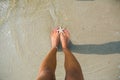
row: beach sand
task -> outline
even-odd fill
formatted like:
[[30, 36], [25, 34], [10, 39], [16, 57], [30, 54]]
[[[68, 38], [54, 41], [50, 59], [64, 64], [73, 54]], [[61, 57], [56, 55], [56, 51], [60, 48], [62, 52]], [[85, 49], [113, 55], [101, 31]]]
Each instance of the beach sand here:
[[[120, 80], [120, 0], [65, 0], [0, 0], [0, 80], [35, 80], [36, 77], [38, 73], [39, 66], [41, 62], [50, 49], [51, 47], [50, 38], [50, 34], [51, 30], [57, 26], [61, 26], [68, 29], [69, 30], [71, 35], [70, 40], [71, 38], [71, 42], [70, 46], [71, 50], [81, 65], [85, 80]], [[64, 55], [62, 51], [58, 51], [57, 56], [56, 80], [64, 80], [65, 76], [64, 63]]]

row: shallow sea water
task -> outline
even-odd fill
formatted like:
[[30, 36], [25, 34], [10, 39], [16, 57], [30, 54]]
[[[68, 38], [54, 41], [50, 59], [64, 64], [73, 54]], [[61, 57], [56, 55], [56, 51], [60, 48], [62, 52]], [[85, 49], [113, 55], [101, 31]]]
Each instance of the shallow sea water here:
[[[41, 62], [47, 53], [50, 49], [51, 45], [50, 42], [50, 38], [49, 36], [52, 29], [57, 26], [61, 26], [68, 29], [70, 31], [71, 37], [71, 43], [70, 47], [73, 53], [76, 57], [81, 65], [83, 72], [85, 80], [119, 80], [120, 78], [120, 67], [119, 69], [120, 61], [120, 6], [120, 0], [64, 0], [0, 0], [0, 80], [35, 80], [36, 77], [38, 72], [39, 66]], [[57, 58], [56, 80], [64, 80], [65, 75], [64, 66], [64, 55], [62, 51], [58, 51]]]

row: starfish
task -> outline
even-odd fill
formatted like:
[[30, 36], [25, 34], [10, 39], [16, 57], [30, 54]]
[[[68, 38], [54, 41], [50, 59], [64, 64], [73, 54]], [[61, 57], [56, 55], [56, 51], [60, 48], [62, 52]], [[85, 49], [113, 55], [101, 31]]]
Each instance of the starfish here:
[[57, 31], [60, 33], [63, 33], [64, 28], [60, 27], [59, 28]]

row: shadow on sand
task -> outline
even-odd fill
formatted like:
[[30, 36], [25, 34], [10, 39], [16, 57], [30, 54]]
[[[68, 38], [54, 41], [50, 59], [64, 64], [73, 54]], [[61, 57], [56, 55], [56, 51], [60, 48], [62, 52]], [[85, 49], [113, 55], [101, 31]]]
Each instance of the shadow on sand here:
[[[120, 41], [114, 41], [116, 42], [111, 42], [103, 44], [92, 44], [82, 45], [78, 45], [74, 44], [71, 42], [70, 41], [70, 45], [69, 45], [72, 52], [83, 54], [100, 54], [98, 55], [112, 54], [119, 53], [120, 55]], [[60, 50], [61, 52], [61, 49]]]

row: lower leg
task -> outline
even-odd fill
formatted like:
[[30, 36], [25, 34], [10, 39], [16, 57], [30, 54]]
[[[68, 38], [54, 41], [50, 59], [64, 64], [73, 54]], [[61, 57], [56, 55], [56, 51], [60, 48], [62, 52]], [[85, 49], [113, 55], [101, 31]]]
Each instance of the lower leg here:
[[65, 64], [66, 76], [66, 80], [83, 80], [83, 76], [81, 68], [79, 63], [75, 57], [68, 48], [64, 48], [63, 50], [65, 54]]
[[38, 76], [37, 80], [55, 80], [55, 76], [56, 62], [56, 53], [57, 49], [56, 48], [52, 48], [48, 54], [44, 59], [42, 63], [41, 64]]
[[51, 32], [51, 36], [52, 48], [45, 58], [44, 59], [41, 64], [39, 72], [37, 79], [38, 80], [55, 80], [55, 76], [56, 62], [56, 56], [57, 48], [56, 47], [58, 46], [59, 40], [59, 35], [57, 31], [57, 29], [55, 29]]
[[68, 48], [68, 43], [70, 34], [68, 34], [70, 33], [66, 30], [63, 31], [65, 32], [60, 34], [60, 38], [63, 50], [63, 51], [65, 55], [65, 63], [66, 77], [65, 79], [68, 80], [83, 80], [83, 76], [81, 68], [79, 63], [75, 57]]

